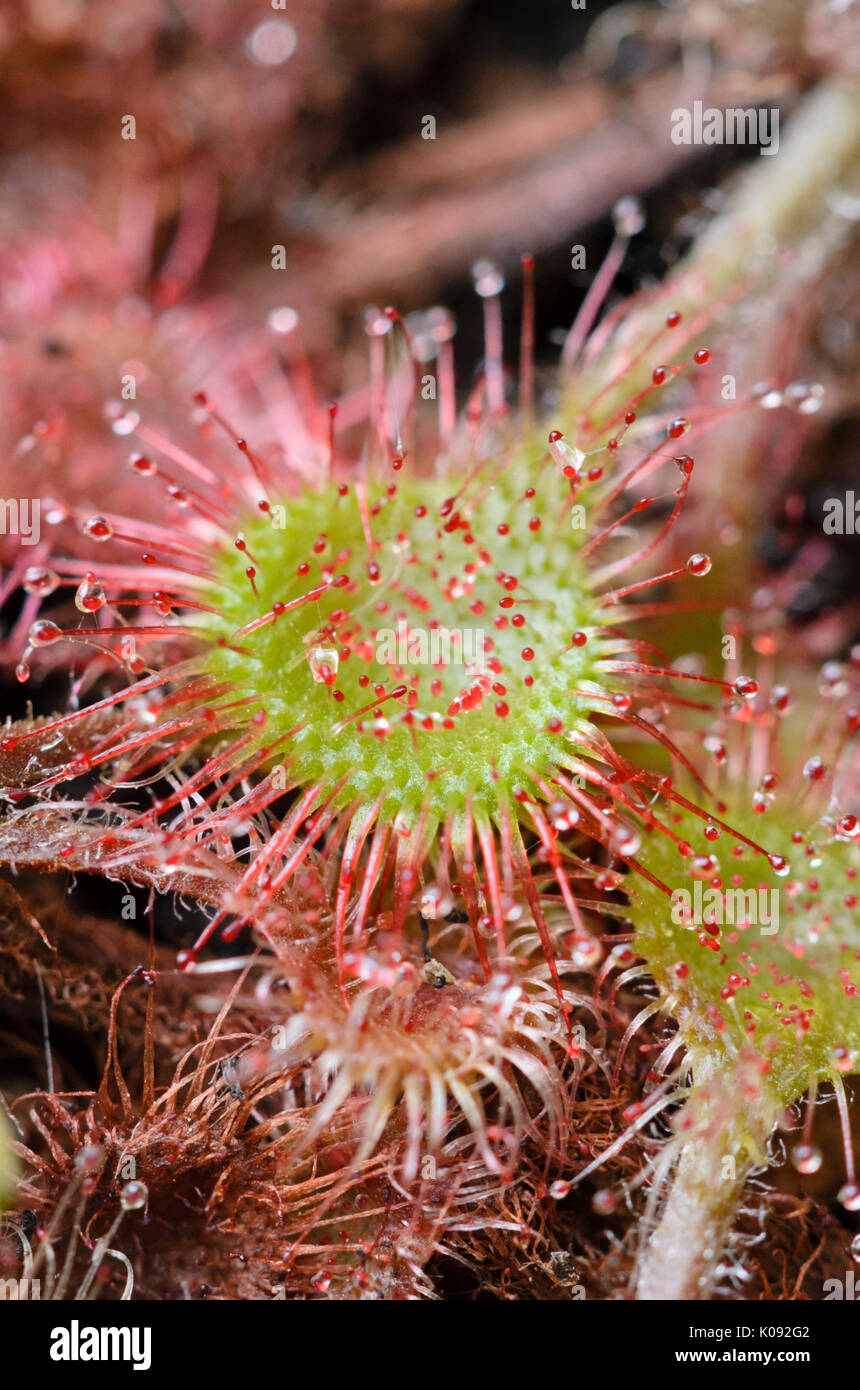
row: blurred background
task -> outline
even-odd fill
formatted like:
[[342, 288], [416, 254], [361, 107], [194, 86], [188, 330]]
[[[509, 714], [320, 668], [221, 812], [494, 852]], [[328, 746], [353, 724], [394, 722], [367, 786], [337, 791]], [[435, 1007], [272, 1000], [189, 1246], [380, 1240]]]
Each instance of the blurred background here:
[[[665, 104], [683, 82], [706, 99], [777, 102], [786, 112], [801, 91], [834, 67], [855, 71], [858, 46], [851, 6], [783, 0], [693, 0], [664, 5], [528, 0], [140, 0], [119, 7], [108, 0], [8, 0], [0, 17], [0, 165], [5, 189], [0, 299], [5, 334], [14, 332], [14, 310], [49, 310], [51, 285], [104, 290], [110, 271], [96, 240], [114, 243], [116, 291], [135, 290], [161, 309], [213, 294], [230, 298], [235, 317], [253, 324], [279, 303], [297, 308], [315, 367], [339, 387], [358, 313], [377, 298], [409, 310], [441, 299], [458, 313], [458, 355], [475, 363], [477, 310], [469, 295], [469, 268], [478, 256], [491, 256], [511, 276], [524, 250], [538, 255], [538, 348], [547, 352], [552, 331], [569, 323], [591, 274], [571, 270], [570, 239], [583, 241], [592, 267], [609, 238], [608, 211], [622, 193], [639, 192], [649, 200], [649, 233], [637, 242], [622, 291], [660, 276], [714, 205], [708, 192], [732, 164], [755, 156], [749, 148], [671, 146], [665, 135]], [[270, 251], [284, 245], [286, 269], [273, 277]], [[436, 138], [421, 138], [430, 117]]]

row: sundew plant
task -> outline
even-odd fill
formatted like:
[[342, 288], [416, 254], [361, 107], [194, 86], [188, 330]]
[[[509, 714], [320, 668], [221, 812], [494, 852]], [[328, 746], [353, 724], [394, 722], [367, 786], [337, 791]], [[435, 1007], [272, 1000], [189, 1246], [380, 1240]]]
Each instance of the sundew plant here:
[[[227, 345], [236, 311], [208, 291], [203, 264], [219, 252], [218, 194], [203, 159], [173, 230], [155, 291], [123, 272], [122, 239], [109, 295], [85, 280], [45, 288], [38, 333], [61, 364], [50, 413], [16, 443], [4, 488], [30, 455], [46, 480], [29, 534], [4, 537], [5, 664], [15, 707], [0, 730], [0, 852], [7, 876], [9, 978], [36, 1010], [48, 1081], [11, 1087], [3, 1137], [9, 1208], [2, 1259], [51, 1299], [247, 1298], [436, 1299], [454, 1267], [505, 1297], [737, 1298], [764, 1269], [743, 1242], [753, 1197], [766, 1243], [774, 1170], [788, 1154], [791, 1181], [832, 1169], [832, 1206], [847, 1246], [860, 1199], [851, 1129], [852, 1077], [860, 1067], [858, 888], [860, 657], [848, 602], [802, 628], [788, 598], [824, 561], [823, 532], [767, 574], [762, 511], [787, 524], [803, 514], [799, 458], [823, 446], [831, 399], [843, 402], [847, 332], [824, 313], [836, 281], [857, 297], [850, 252], [860, 158], [860, 102], [837, 74], [800, 100], [771, 147], [704, 200], [682, 254], [666, 248], [678, 209], [628, 195], [606, 199], [607, 245], [550, 360], [543, 341], [540, 256], [466, 258], [482, 339], [466, 370], [451, 309], [396, 302], [347, 314], [346, 349], [308, 348], [327, 290], [308, 252], [301, 314], [248, 280], [247, 330]], [[97, 942], [68, 945], [55, 906], [72, 881], [97, 893], [92, 932], [112, 945], [102, 979]], [[301, 28], [268, 16], [249, 32], [248, 61], [276, 68], [301, 48]], [[123, 234], [158, 215], [165, 189], [151, 169], [118, 197]], [[52, 1033], [89, 1021], [99, 1046], [87, 1062], [54, 1060]], [[107, 361], [97, 325], [112, 316], [139, 339], [141, 356]], [[122, 390], [76, 424], [82, 381], [114, 372]], [[163, 342], [195, 356], [176, 383], [143, 359]], [[840, 1143], [819, 1140], [816, 1107], [830, 1100]], [[75, 470], [98, 436], [104, 477]], [[51, 337], [60, 310], [87, 338]], [[286, 247], [274, 245], [269, 274], [282, 276]], [[45, 270], [36, 256], [21, 269], [28, 286]], [[10, 294], [9, 342], [24, 331]], [[647, 243], [660, 271], [636, 271]], [[16, 371], [37, 370], [19, 347]]]

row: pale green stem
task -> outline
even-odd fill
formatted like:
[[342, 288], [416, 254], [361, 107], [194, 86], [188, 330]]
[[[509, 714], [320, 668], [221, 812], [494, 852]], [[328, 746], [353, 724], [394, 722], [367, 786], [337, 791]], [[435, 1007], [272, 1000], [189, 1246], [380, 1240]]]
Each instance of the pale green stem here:
[[639, 1300], [688, 1301], [708, 1298], [733, 1225], [746, 1181], [752, 1170], [764, 1163], [767, 1141], [775, 1123], [777, 1104], [764, 1094], [752, 1099], [737, 1073], [724, 1074], [712, 1079], [706, 1093], [690, 1102], [695, 1108], [695, 1122], [681, 1151], [655, 1231], [648, 1238], [640, 1259], [635, 1295]]

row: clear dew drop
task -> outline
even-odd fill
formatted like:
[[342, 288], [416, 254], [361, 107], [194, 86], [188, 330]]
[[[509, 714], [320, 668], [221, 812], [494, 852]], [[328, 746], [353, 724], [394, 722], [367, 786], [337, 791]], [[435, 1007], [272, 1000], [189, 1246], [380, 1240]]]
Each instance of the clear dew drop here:
[[113, 535], [113, 529], [110, 523], [106, 518], [96, 515], [88, 518], [83, 522], [81, 528], [84, 534], [99, 543], [109, 540]]
[[587, 933], [577, 933], [570, 942], [570, 958], [574, 965], [582, 969], [590, 969], [599, 964], [603, 956], [603, 946], [597, 938]]
[[703, 741], [703, 746], [708, 753], [712, 756], [714, 762], [717, 766], [721, 766], [725, 763], [727, 754], [725, 745], [722, 739], [715, 735], [707, 735]]
[[750, 677], [743, 676], [739, 676], [735, 681], [732, 688], [736, 695], [745, 700], [751, 700], [755, 698], [759, 691], [758, 683]]
[[135, 412], [129, 412], [120, 415], [111, 422], [111, 429], [113, 433], [119, 436], [127, 436], [132, 434], [136, 430], [140, 423], [140, 416]]
[[124, 1211], [140, 1210], [144, 1207], [148, 1199], [148, 1188], [142, 1181], [129, 1181], [121, 1188], [120, 1202]]
[[570, 1183], [563, 1180], [557, 1180], [552, 1183], [549, 1190], [550, 1196], [556, 1200], [562, 1200], [570, 1193]]
[[90, 1174], [99, 1172], [104, 1164], [106, 1155], [104, 1149], [97, 1145], [87, 1144], [82, 1147], [75, 1156], [74, 1163], [75, 1167], [83, 1173]]
[[247, 37], [245, 46], [248, 57], [255, 63], [263, 67], [276, 67], [287, 61], [295, 51], [298, 39], [294, 26], [285, 19], [271, 18], [263, 21], [256, 26]]
[[52, 621], [45, 619], [39, 619], [31, 625], [28, 634], [28, 643], [30, 647], [35, 648], [48, 646], [62, 638], [63, 634], [61, 629]]
[[308, 664], [314, 681], [328, 686], [333, 685], [337, 677], [339, 664], [339, 655], [337, 649], [332, 646], [314, 645], [308, 652]]
[[806, 1175], [817, 1173], [822, 1166], [823, 1158], [822, 1152], [818, 1147], [807, 1144], [799, 1144], [793, 1148], [790, 1155], [792, 1164], [799, 1173]]
[[824, 387], [819, 383], [809, 383], [801, 381], [789, 383], [784, 392], [784, 401], [786, 405], [802, 414], [815, 414], [822, 408], [824, 395]]
[[31, 669], [26, 659], [23, 658], [15, 667], [15, 675], [18, 682], [22, 684], [26, 683], [29, 679], [31, 674]]
[[368, 306], [364, 312], [364, 331], [370, 337], [383, 337], [391, 332], [393, 325], [392, 320], [376, 306]]
[[606, 1216], [611, 1214], [615, 1211], [617, 1203], [614, 1193], [608, 1189], [602, 1189], [595, 1192], [592, 1201], [592, 1207], [597, 1214]]
[[475, 291], [481, 298], [489, 298], [500, 294], [505, 285], [505, 278], [500, 269], [492, 262], [484, 258], [475, 262], [472, 267], [472, 274]]
[[282, 336], [289, 334], [297, 328], [299, 323], [299, 315], [294, 308], [287, 306], [279, 306], [270, 312], [267, 319], [267, 325], [272, 332]]
[[66, 521], [70, 515], [69, 508], [63, 503], [50, 499], [46, 499], [43, 508], [43, 513], [45, 521], [50, 525], [59, 525]]
[[154, 476], [157, 472], [157, 466], [152, 460], [145, 456], [138, 453], [130, 455], [129, 462], [129, 467], [137, 474], [142, 477]]
[[506, 922], [516, 922], [522, 919], [523, 913], [523, 907], [516, 899], [509, 895], [505, 895], [502, 900], [503, 917]]
[[757, 396], [759, 404], [762, 409], [769, 410], [778, 409], [783, 403], [783, 397], [781, 392], [768, 386], [769, 385], [763, 383], [753, 388], [753, 395]]
[[615, 853], [625, 856], [635, 855], [641, 847], [641, 836], [634, 828], [623, 824], [617, 824], [612, 831], [609, 841], [609, 848]]
[[817, 686], [820, 694], [824, 697], [830, 699], [841, 699], [849, 693], [850, 687], [845, 666], [839, 662], [831, 661], [825, 663], [820, 670], [817, 681]]
[[437, 344], [441, 344], [450, 340], [454, 337], [456, 330], [456, 320], [451, 311], [443, 306], [433, 306], [427, 313], [428, 326]]
[[646, 222], [644, 207], [640, 200], [633, 196], [625, 196], [618, 200], [612, 208], [612, 218], [616, 234], [625, 237], [631, 237], [642, 231]]
[[95, 613], [105, 605], [106, 599], [103, 587], [101, 583], [93, 572], [87, 572], [84, 576], [76, 591], [75, 598], [75, 605], [81, 613]]
[[420, 898], [420, 910], [423, 916], [429, 920], [437, 920], [445, 917], [455, 908], [454, 899], [448, 890], [443, 887], [434, 884], [425, 889]]
[[849, 1249], [853, 1259], [858, 1262], [860, 1262], [860, 1232], [851, 1239]]
[[850, 1073], [855, 1069], [857, 1061], [857, 1053], [843, 1044], [837, 1044], [833, 1050], [833, 1057], [835, 1065], [838, 1071], [844, 1074]]
[[25, 592], [31, 595], [43, 597], [52, 594], [61, 583], [59, 575], [48, 569], [37, 566], [30, 566], [24, 573], [22, 582]]
[[573, 828], [578, 822], [580, 818], [580, 813], [573, 803], [557, 800], [550, 803], [547, 808], [550, 821], [553, 827], [560, 832]]
[[719, 872], [720, 866], [719, 861], [714, 854], [696, 854], [690, 859], [688, 872], [692, 878], [704, 881], [709, 881]]
[[860, 1185], [856, 1182], [852, 1181], [845, 1184], [840, 1190], [838, 1194], [838, 1200], [845, 1209], [852, 1212], [860, 1211]]
[[585, 453], [576, 446], [567, 442], [556, 430], [549, 438], [548, 447], [550, 454], [561, 469], [573, 469], [573, 473], [566, 476], [572, 476], [579, 473], [586, 458]]

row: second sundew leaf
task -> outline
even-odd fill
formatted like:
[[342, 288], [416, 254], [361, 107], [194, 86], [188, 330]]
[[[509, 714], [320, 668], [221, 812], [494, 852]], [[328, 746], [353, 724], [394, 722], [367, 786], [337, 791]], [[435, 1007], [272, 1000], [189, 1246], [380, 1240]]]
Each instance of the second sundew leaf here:
[[853, 815], [809, 824], [802, 807], [792, 806], [790, 793], [763, 818], [750, 810], [751, 789], [742, 785], [729, 794], [724, 817], [736, 831], [781, 849], [769, 859], [724, 833], [710, 840], [700, 817], [686, 811], [673, 818], [672, 830], [693, 849], [683, 858], [675, 842], [656, 833], [648, 837], [638, 858], [674, 893], [674, 901], [647, 879], [639, 881], [630, 914], [636, 927], [636, 944], [660, 990], [662, 1006], [677, 1020], [694, 1072], [699, 1061], [729, 1068], [737, 1056], [754, 1048], [768, 1089], [779, 1104], [786, 1107], [837, 1074], [856, 1070], [860, 1053], [860, 933], [856, 883], [860, 858]]
[[[821, 1089], [835, 1091], [845, 1150], [845, 1179], [838, 1198], [852, 1212], [860, 1209], [844, 1075], [860, 1071], [860, 824], [855, 769], [859, 720], [852, 672], [831, 662], [821, 676], [819, 710], [801, 712], [790, 728], [779, 726], [793, 699], [782, 685], [756, 695], [742, 710], [730, 703], [704, 739], [721, 777], [710, 820], [684, 794], [691, 789], [665, 779], [665, 804], [645, 810], [647, 828], [631, 879], [629, 915], [635, 930], [632, 948], [658, 989], [654, 1008], [676, 1021], [678, 1034], [658, 1072], [672, 1064], [685, 1104], [674, 1119], [676, 1133], [658, 1167], [653, 1204], [662, 1214], [637, 1263], [636, 1296], [646, 1299], [698, 1299], [711, 1293], [749, 1173], [768, 1162], [768, 1142], [781, 1113], [808, 1098], [804, 1136], [792, 1146], [792, 1160], [800, 1172], [814, 1172], [823, 1159], [811, 1142], [814, 1100]], [[664, 1106], [665, 1082], [652, 1105], [643, 1102], [643, 1120]]]

